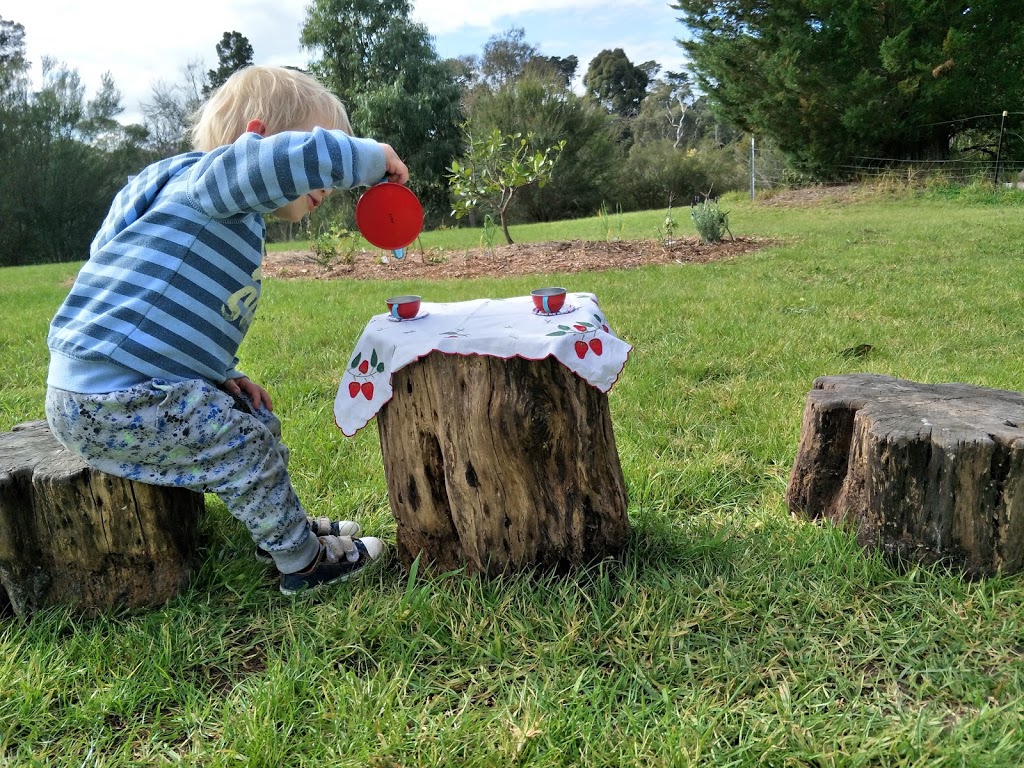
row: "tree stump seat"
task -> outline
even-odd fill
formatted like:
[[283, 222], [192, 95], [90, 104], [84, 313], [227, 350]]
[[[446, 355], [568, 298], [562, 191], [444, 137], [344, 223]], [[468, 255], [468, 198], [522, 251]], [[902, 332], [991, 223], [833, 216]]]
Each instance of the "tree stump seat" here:
[[798, 453], [790, 476], [786, 497], [791, 514], [808, 519], [825, 519], [853, 529], [861, 546], [881, 549], [891, 562], [943, 563], [973, 577], [1020, 571], [1024, 560], [1024, 394], [960, 383], [925, 384], [874, 374], [824, 376], [816, 379], [805, 405]]
[[418, 556], [424, 570], [443, 571], [464, 568], [466, 573], [498, 574], [542, 565], [564, 569], [617, 553], [628, 537], [627, 498], [606, 396], [553, 358], [537, 360], [433, 352], [393, 374], [394, 397], [376, 414], [391, 508], [396, 520], [399, 557], [407, 570]]
[[80, 614], [93, 615], [112, 610], [159, 606], [185, 588], [199, 559], [198, 520], [204, 509], [204, 495], [184, 489], [152, 486], [97, 472], [61, 446], [51, 434], [45, 420], [16, 425], [11, 432], [0, 433], [0, 606], [7, 604], [22, 618], [48, 606], [63, 605]]

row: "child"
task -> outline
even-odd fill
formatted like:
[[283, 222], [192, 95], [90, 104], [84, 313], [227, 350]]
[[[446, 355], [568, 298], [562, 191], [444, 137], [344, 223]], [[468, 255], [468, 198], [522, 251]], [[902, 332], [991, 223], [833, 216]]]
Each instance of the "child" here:
[[271, 557], [280, 572], [280, 589], [285, 594], [333, 583], [363, 572], [383, 555], [383, 542], [373, 537], [358, 538], [358, 523], [309, 518], [293, 490], [287, 470], [288, 455], [268, 392], [237, 369], [236, 352], [253, 319], [259, 298], [266, 212], [294, 222], [316, 209], [332, 190], [387, 180], [405, 185], [409, 171], [389, 145], [354, 137], [342, 103], [310, 76], [285, 68], [252, 66], [234, 73], [200, 110], [193, 132], [195, 151], [160, 161], [146, 168], [120, 191], [90, 248], [90, 256], [52, 322], [47, 342], [51, 353], [45, 414], [55, 438], [98, 470], [148, 484], [177, 486], [217, 494], [249, 531], [263, 557]]

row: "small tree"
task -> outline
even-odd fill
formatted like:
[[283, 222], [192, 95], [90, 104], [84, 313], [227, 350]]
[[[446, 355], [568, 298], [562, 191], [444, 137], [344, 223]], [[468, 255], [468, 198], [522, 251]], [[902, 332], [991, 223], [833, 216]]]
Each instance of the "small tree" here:
[[506, 135], [496, 128], [485, 138], [469, 138], [469, 148], [462, 162], [453, 161], [447, 174], [455, 199], [453, 214], [458, 220], [484, 203], [493, 209], [498, 215], [507, 244], [513, 244], [508, 228], [507, 215], [510, 203], [518, 190], [534, 183], [543, 188], [551, 178], [554, 166], [566, 142], [562, 140], [542, 151], [532, 150], [533, 133], [524, 136], [520, 133]]

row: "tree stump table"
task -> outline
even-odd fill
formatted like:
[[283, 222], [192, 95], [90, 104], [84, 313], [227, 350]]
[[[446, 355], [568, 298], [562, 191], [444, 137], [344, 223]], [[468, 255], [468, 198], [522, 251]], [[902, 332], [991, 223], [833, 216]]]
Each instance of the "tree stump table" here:
[[22, 617], [47, 606], [64, 605], [81, 614], [92, 615], [114, 609], [128, 609], [158, 606], [184, 589], [199, 558], [198, 519], [204, 508], [204, 495], [184, 489], [159, 487], [124, 480], [92, 469], [54, 440], [44, 420], [15, 426], [13, 431], [0, 435], [0, 605], [6, 601]]
[[880, 548], [892, 562], [945, 563], [971, 576], [1016, 573], [1024, 561], [1024, 394], [957, 383], [928, 385], [875, 374], [854, 374], [819, 377], [807, 397], [798, 452], [785, 496], [791, 513], [809, 519], [823, 518], [854, 529], [861, 546]]
[[377, 415], [389, 499], [396, 521], [399, 556], [407, 569], [420, 553], [423, 567], [444, 571], [464, 567], [467, 573], [497, 574], [532, 566], [569, 567], [616, 553], [628, 538], [627, 498], [606, 396], [552, 358], [533, 360], [433, 353], [393, 374], [394, 397]]

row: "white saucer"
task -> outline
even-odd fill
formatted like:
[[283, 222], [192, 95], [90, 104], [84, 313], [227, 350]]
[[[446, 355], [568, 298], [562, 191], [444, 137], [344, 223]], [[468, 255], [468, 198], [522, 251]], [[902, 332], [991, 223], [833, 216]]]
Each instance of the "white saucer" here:
[[575, 312], [578, 308], [567, 303], [558, 312], [552, 313], [546, 313], [537, 308], [532, 309], [534, 314], [543, 317], [553, 317], [561, 315], [566, 315]]
[[395, 318], [389, 314], [387, 319], [392, 322], [408, 322], [418, 320], [428, 316], [429, 312], [425, 311], [421, 311], [420, 313], [412, 318]]

